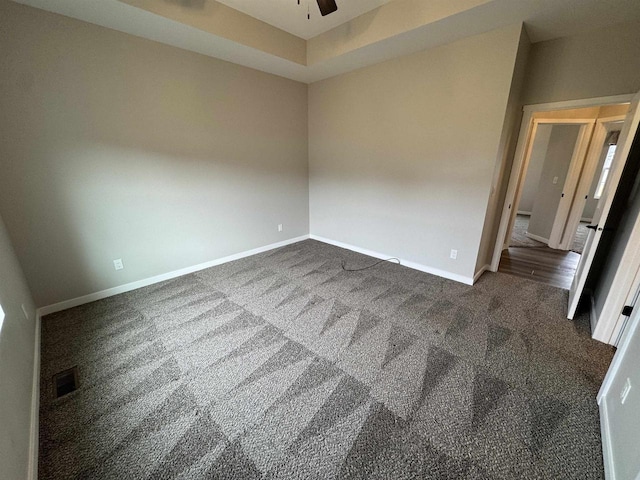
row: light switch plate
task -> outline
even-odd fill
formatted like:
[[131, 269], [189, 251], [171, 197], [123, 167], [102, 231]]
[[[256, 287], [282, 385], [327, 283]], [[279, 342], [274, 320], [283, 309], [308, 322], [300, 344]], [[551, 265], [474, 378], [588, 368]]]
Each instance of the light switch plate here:
[[622, 404], [624, 404], [631, 390], [631, 383], [629, 378], [627, 378], [624, 385], [620, 395], [620, 399]]

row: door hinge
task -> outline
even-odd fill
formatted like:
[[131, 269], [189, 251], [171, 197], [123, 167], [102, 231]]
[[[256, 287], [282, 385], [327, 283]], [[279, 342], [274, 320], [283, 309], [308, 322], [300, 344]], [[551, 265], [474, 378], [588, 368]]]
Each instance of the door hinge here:
[[622, 310], [622, 315], [625, 316], [631, 316], [634, 308], [633, 306], [626, 305], [628, 306], [624, 306]]

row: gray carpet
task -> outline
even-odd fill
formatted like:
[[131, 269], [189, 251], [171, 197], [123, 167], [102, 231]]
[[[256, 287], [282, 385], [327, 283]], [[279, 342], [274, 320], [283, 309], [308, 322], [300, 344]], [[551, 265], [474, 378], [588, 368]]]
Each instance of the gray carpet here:
[[[546, 244], [530, 238], [526, 236], [530, 218], [528, 215], [517, 214], [512, 231], [509, 247], [546, 247]], [[577, 228], [570, 250], [580, 254], [583, 252], [586, 242], [588, 234], [588, 230], [587, 228], [588, 222], [580, 222]]]
[[[259, 479], [516, 479], [600, 479], [603, 472], [596, 394], [614, 350], [590, 339], [586, 313], [573, 322], [565, 319], [566, 291], [504, 274], [485, 274], [474, 288], [389, 263], [361, 272], [343, 272], [340, 261], [346, 260], [349, 267], [365, 266], [375, 259], [310, 240], [44, 317], [42, 327], [40, 479]], [[77, 364], [82, 387], [65, 397], [53, 400], [51, 381], [53, 373]]]
[[526, 236], [527, 229], [529, 224], [530, 216], [526, 215], [517, 214], [512, 231], [509, 246], [514, 247], [545, 247], [548, 245], [546, 244], [530, 238]]

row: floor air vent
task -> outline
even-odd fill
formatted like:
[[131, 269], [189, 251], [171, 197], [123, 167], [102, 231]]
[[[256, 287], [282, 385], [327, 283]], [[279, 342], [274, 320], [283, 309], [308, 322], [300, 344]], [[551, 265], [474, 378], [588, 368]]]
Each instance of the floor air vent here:
[[53, 380], [54, 398], [60, 398], [76, 390], [79, 386], [78, 377], [78, 372], [77, 365], [71, 368], [58, 373], [53, 376]]

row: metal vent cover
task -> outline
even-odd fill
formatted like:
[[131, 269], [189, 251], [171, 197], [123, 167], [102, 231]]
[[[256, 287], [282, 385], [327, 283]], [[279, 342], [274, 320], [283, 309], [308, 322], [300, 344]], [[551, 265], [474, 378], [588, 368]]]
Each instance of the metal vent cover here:
[[66, 370], [56, 373], [53, 377], [53, 388], [54, 398], [58, 399], [76, 390], [79, 386], [78, 367], [74, 366]]

